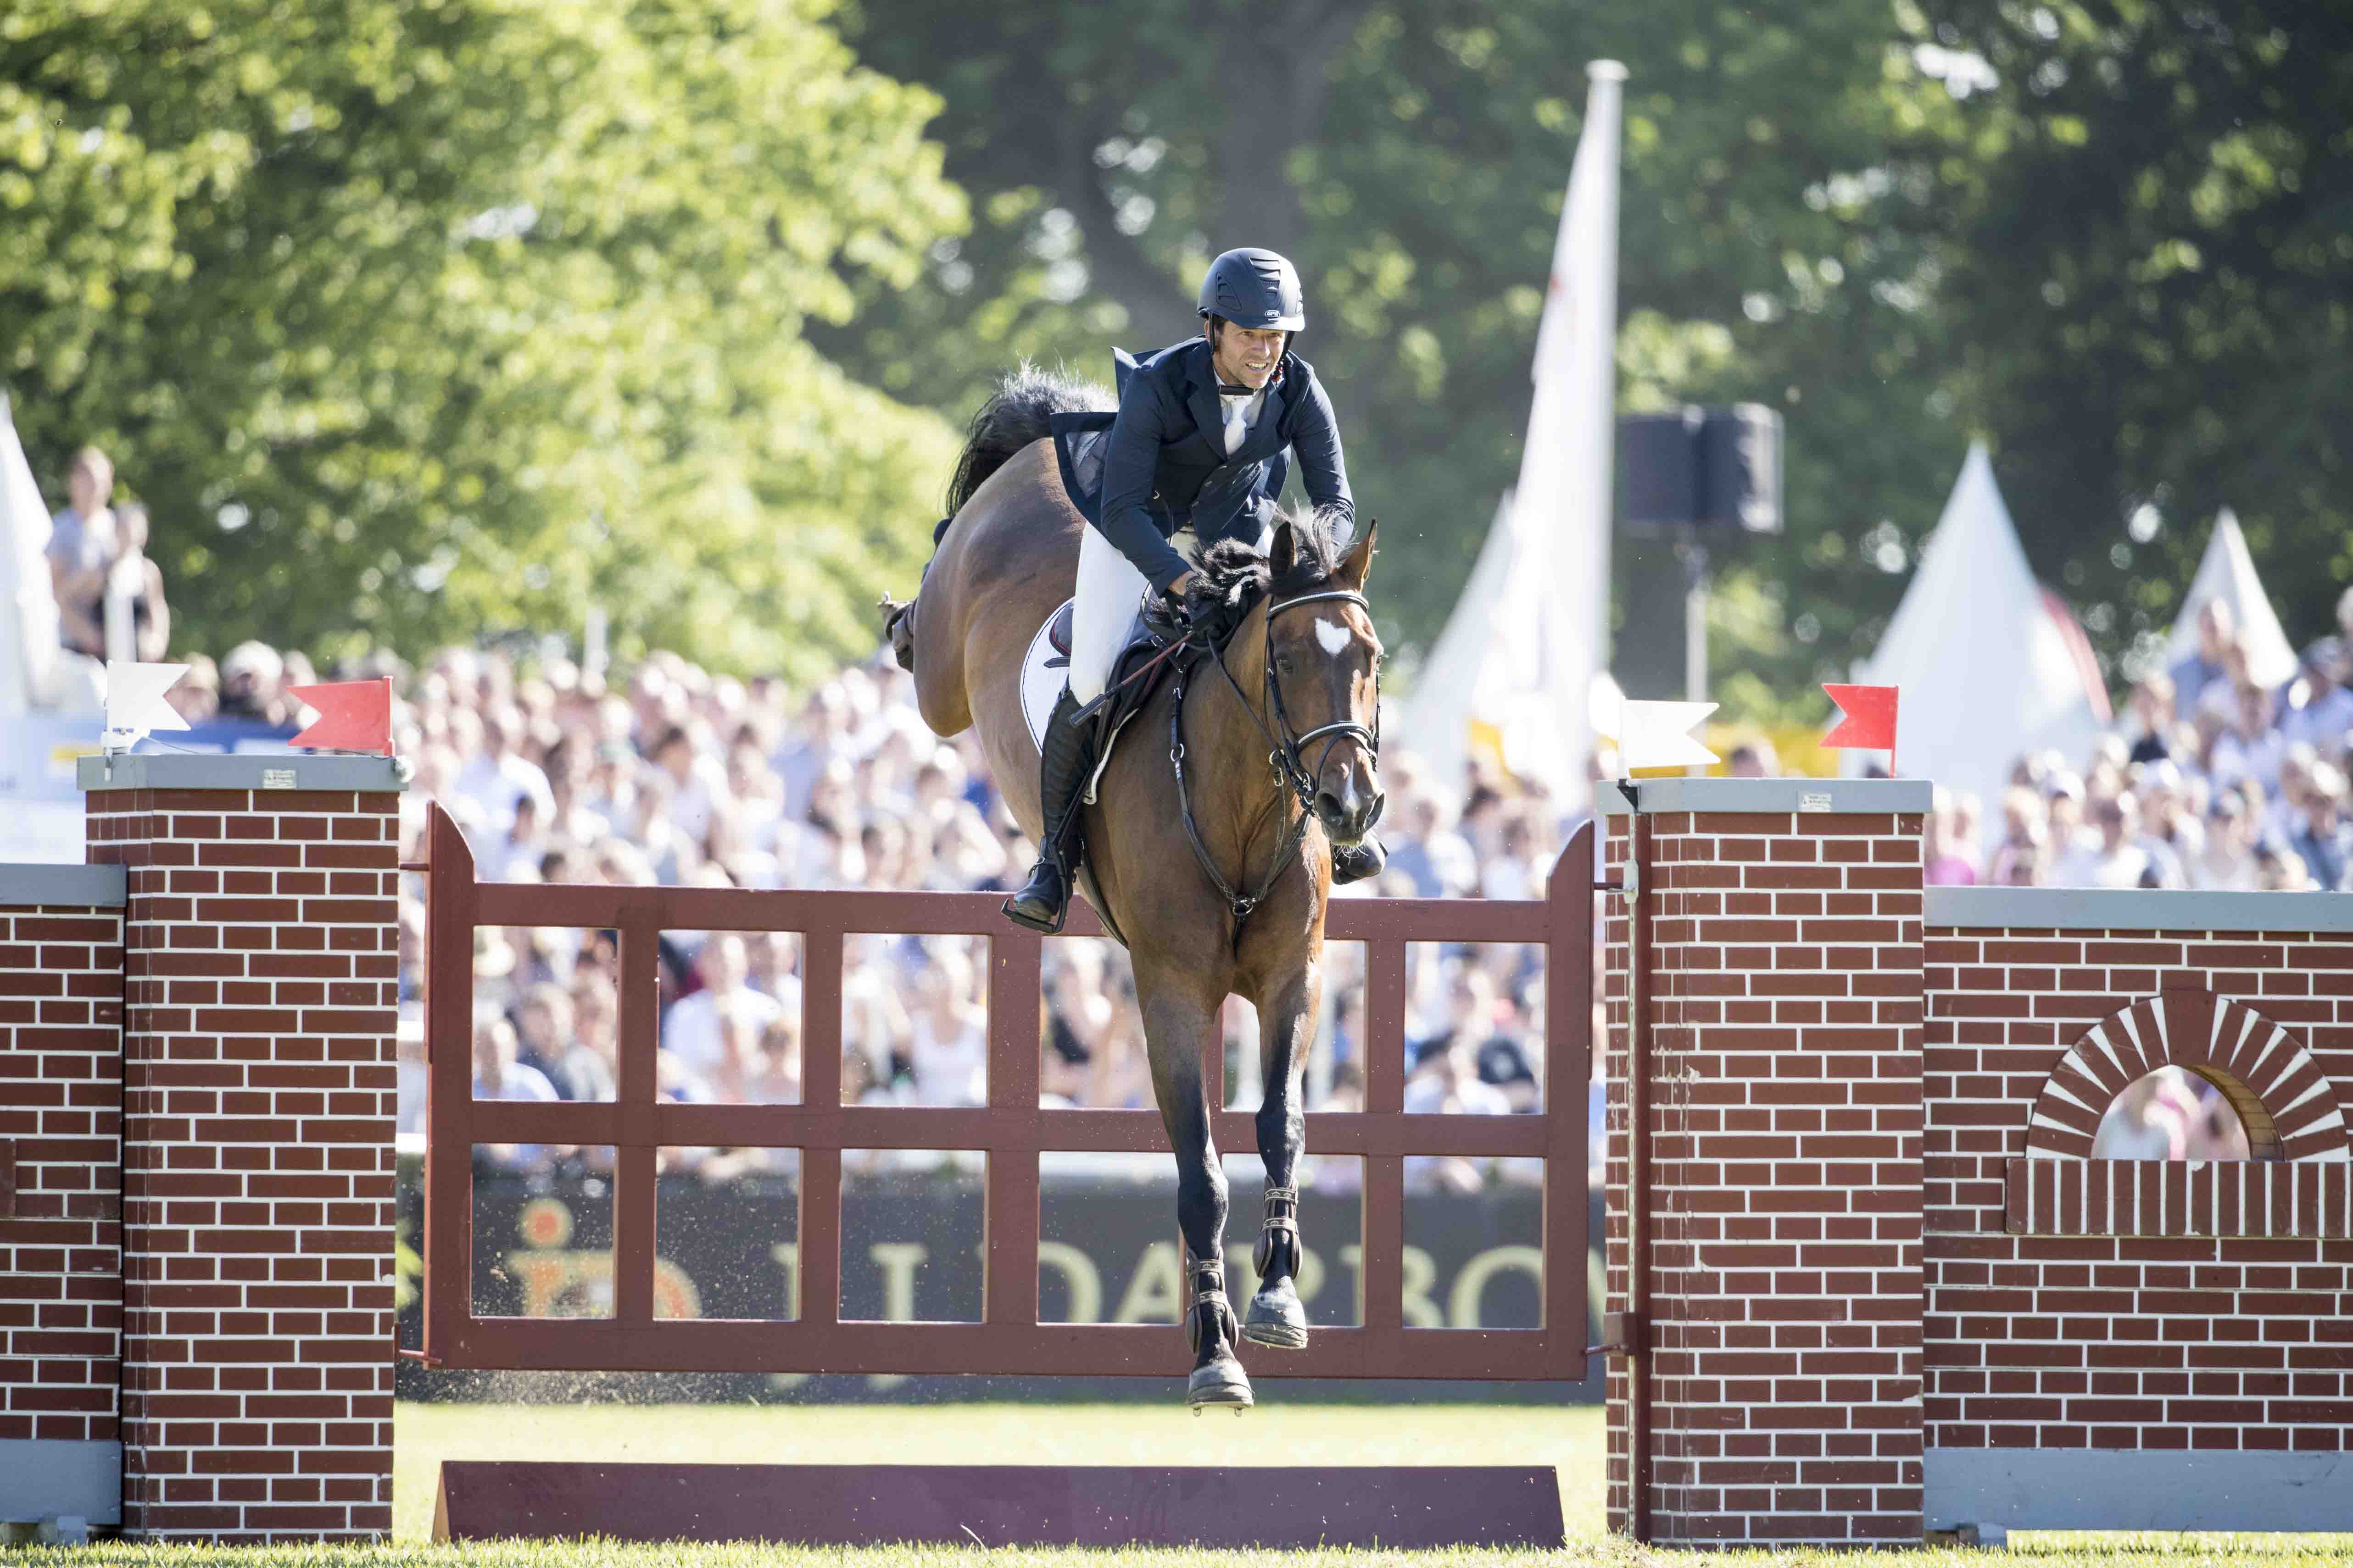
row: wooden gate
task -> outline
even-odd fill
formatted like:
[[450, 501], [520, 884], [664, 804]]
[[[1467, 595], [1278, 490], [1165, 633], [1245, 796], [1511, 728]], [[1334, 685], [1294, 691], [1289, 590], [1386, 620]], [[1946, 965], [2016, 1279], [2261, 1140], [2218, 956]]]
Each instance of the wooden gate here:
[[[1166, 1152], [1156, 1111], [1041, 1108], [1039, 1087], [1041, 939], [1006, 921], [997, 894], [482, 883], [457, 824], [436, 805], [427, 832], [428, 1078], [422, 1360], [454, 1368], [710, 1372], [1176, 1375], [1187, 1359], [1167, 1326], [1039, 1321], [1039, 1155], [1049, 1152]], [[1593, 960], [1593, 828], [1572, 837], [1541, 900], [1339, 900], [1329, 907], [1327, 937], [1366, 943], [1366, 1110], [1307, 1115], [1308, 1149], [1363, 1161], [1362, 1326], [1317, 1328], [1304, 1351], [1247, 1352], [1253, 1375], [1550, 1381], [1584, 1377], [1588, 1230], [1587, 1130]], [[476, 1100], [471, 1079], [474, 933], [482, 927], [562, 927], [617, 932], [620, 971], [617, 1094], [612, 1102]], [[840, 1104], [843, 942], [851, 933], [981, 936], [988, 942], [987, 1106], [972, 1108], [890, 1108]], [[658, 938], [664, 930], [797, 932], [802, 940], [803, 1102], [788, 1105], [680, 1103], [658, 1096]], [[840, 1318], [841, 1157], [843, 1150], [976, 1150], [986, 1154], [983, 1318], [972, 1323], [849, 1321]], [[615, 1151], [612, 1315], [606, 1319], [477, 1316], [471, 1298], [471, 1149], [498, 1142], [611, 1146]], [[657, 1318], [657, 1151], [692, 1146], [800, 1150], [798, 1316], [787, 1321]], [[1407, 944], [1414, 942], [1535, 943], [1546, 948], [1544, 1106], [1540, 1114], [1501, 1116], [1404, 1113]], [[1409, 1329], [1403, 1320], [1405, 1163], [1409, 1154], [1543, 1160], [1543, 1325], [1533, 1329]], [[1220, 1110], [1212, 1123], [1220, 1149], [1255, 1148], [1251, 1114]], [[1224, 1103], [1220, 1052], [1208, 1052], [1211, 1104]], [[1091, 911], [1077, 906], [1070, 934], [1100, 934]]]

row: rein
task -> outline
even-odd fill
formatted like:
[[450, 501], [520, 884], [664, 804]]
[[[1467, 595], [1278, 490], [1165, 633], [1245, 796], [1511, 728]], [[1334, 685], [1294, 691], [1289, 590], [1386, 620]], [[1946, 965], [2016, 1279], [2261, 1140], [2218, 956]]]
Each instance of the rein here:
[[[1298, 804], [1273, 862], [1251, 892], [1240, 892], [1219, 870], [1204, 842], [1191, 807], [1185, 776], [1182, 721], [1188, 669], [1179, 667], [1172, 709], [1170, 757], [1176, 778], [1182, 822], [1198, 862], [1225, 901], [1236, 923], [1235, 937], [1297, 853], [1314, 808], [1314, 777], [1339, 740], [1352, 737], [1377, 757], [1379, 741], [1377, 700], [1373, 727], [1345, 720], [1294, 732], [1284, 706], [1276, 669], [1271, 622], [1282, 612], [1328, 600], [1350, 603], [1370, 614], [1369, 603], [1361, 593], [1345, 589], [1325, 589], [1268, 604], [1265, 614], [1268, 626], [1263, 671], [1264, 690], [1276, 727], [1270, 729], [1226, 664], [1222, 649], [1209, 649], [1212, 661], [1269, 745], [1268, 763], [1279, 796], [1286, 784]], [[1324, 742], [1312, 770], [1304, 762], [1303, 749], [1319, 739]]]

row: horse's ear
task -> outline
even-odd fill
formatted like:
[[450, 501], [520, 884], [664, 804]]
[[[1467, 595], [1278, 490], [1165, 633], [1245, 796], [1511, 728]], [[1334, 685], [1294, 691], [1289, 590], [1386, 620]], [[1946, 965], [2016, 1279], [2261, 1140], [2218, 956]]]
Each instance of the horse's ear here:
[[1287, 517], [1277, 521], [1268, 556], [1272, 582], [1280, 582], [1293, 572], [1296, 561], [1297, 542], [1293, 522]]
[[1361, 593], [1364, 589], [1375, 551], [1375, 540], [1378, 524], [1376, 520], [1367, 521], [1365, 531], [1341, 563], [1337, 575], [1354, 590]]

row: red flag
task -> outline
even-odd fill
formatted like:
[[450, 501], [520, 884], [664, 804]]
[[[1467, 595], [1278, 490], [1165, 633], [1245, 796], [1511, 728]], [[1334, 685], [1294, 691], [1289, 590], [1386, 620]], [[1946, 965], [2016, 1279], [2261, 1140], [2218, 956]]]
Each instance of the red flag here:
[[363, 752], [391, 755], [391, 680], [387, 679], [290, 687], [292, 696], [319, 712], [318, 721], [291, 738], [290, 744], [315, 749]]
[[1820, 742], [1824, 748], [1895, 750], [1897, 727], [1898, 687], [1823, 683], [1822, 688], [1841, 710], [1841, 719]]

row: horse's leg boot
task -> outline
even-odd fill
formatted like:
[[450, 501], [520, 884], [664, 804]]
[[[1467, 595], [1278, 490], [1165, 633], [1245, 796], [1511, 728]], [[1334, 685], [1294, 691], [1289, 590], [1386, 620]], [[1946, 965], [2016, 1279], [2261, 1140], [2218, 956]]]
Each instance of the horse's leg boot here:
[[1041, 815], [1045, 828], [1039, 858], [1024, 886], [1005, 900], [1003, 912], [1018, 924], [1050, 935], [1062, 929], [1081, 851], [1081, 804], [1093, 761], [1093, 725], [1078, 718], [1080, 705], [1067, 689], [1059, 696], [1041, 743]]
[[1242, 1331], [1243, 1337], [1253, 1343], [1285, 1349], [1304, 1348], [1308, 1339], [1308, 1319], [1294, 1283], [1300, 1258], [1300, 1243], [1297, 1226], [1298, 1196], [1295, 1187], [1268, 1186], [1264, 1194], [1265, 1215], [1253, 1258], [1261, 1282], [1250, 1305]]
[[1187, 1401], [1197, 1411], [1212, 1406], [1245, 1410], [1255, 1403], [1249, 1378], [1232, 1349], [1237, 1341], [1236, 1325], [1225, 1290], [1221, 1259], [1198, 1259], [1187, 1247], [1184, 1250], [1185, 1274], [1195, 1299], [1186, 1319], [1188, 1340], [1197, 1360], [1188, 1378]]
[[1386, 852], [1377, 838], [1368, 835], [1355, 845], [1333, 847], [1333, 881], [1335, 886], [1353, 883], [1378, 876], [1386, 867]]

